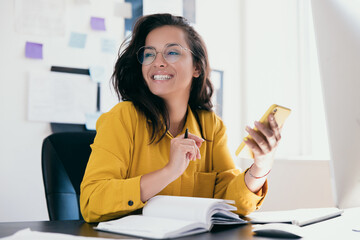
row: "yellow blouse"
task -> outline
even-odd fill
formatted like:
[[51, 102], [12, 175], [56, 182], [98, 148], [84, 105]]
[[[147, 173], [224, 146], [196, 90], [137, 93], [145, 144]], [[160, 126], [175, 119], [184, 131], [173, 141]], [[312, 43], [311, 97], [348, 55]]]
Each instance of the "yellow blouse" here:
[[[151, 131], [148, 129], [147, 118], [135, 108], [132, 102], [121, 102], [108, 112], [103, 114], [97, 122], [97, 132], [94, 142], [91, 146], [92, 151], [81, 186], [80, 207], [84, 220], [88, 222], [97, 222], [119, 217], [141, 208], [145, 205], [140, 198], [140, 182], [141, 176], [164, 167], [168, 162], [170, 147], [170, 142], [173, 137], [168, 131], [164, 138], [158, 143], [149, 144]], [[258, 195], [253, 193], [245, 186], [244, 172], [240, 172], [235, 166], [228, 149], [227, 142], [226, 129], [222, 121], [215, 113], [201, 110], [198, 114], [202, 125], [204, 136], [208, 141], [203, 142], [200, 148], [201, 158], [195, 161], [191, 161], [183, 175], [171, 183], [158, 194], [167, 195], [202, 197], [229, 199], [235, 200], [238, 214], [245, 215], [257, 209], [261, 204], [267, 191], [267, 182]], [[188, 106], [188, 114], [184, 129], [188, 128], [190, 133], [201, 137], [200, 129], [192, 112]]]

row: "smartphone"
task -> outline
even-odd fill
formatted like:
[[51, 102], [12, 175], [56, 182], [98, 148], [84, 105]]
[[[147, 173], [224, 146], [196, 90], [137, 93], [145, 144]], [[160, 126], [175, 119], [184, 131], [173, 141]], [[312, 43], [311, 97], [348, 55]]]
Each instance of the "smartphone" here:
[[[277, 123], [280, 128], [282, 127], [285, 121], [291, 112], [292, 111], [288, 108], [274, 104], [268, 108], [268, 109], [259, 121], [260, 122], [268, 126], [269, 126], [268, 117], [272, 112], [273, 114], [275, 119]], [[244, 141], [243, 141], [237, 149], [235, 153], [237, 157], [248, 158], [254, 158], [254, 156], [252, 152], [246, 145]], [[248, 139], [252, 139], [252, 138], [249, 134], [246, 138]], [[253, 130], [257, 130], [256, 126]]]

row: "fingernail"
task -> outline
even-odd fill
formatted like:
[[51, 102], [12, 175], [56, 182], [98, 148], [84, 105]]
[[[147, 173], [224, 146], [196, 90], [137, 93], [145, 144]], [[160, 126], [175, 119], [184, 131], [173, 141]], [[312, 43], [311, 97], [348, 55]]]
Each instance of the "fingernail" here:
[[246, 126], [246, 131], [250, 131], [252, 129], [248, 126]]

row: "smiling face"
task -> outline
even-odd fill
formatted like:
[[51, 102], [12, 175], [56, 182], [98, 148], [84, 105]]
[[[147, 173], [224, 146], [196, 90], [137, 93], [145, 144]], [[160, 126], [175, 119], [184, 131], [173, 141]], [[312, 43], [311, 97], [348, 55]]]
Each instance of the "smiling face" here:
[[154, 61], [148, 65], [142, 65], [142, 74], [151, 92], [167, 101], [171, 101], [172, 99], [183, 100], [187, 102], [189, 98], [191, 85], [193, 77], [199, 77], [199, 72], [193, 64], [192, 53], [188, 50], [182, 50], [181, 55], [177, 61], [173, 63], [170, 63], [166, 61], [161, 53], [165, 47], [174, 44], [180, 44], [183, 48], [190, 49], [186, 42], [186, 36], [183, 30], [177, 27], [171, 26], [164, 26], [155, 29], [148, 34], [144, 45], [154, 47], [158, 53]]

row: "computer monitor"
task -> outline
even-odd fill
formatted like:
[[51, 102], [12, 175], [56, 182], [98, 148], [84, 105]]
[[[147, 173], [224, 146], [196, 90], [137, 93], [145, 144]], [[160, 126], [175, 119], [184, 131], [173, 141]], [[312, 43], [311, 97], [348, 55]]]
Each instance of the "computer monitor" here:
[[360, 207], [360, 2], [353, 0], [312, 0], [312, 9], [321, 80], [323, 89], [325, 109], [330, 147], [331, 164], [335, 199], [337, 206], [341, 208]]

